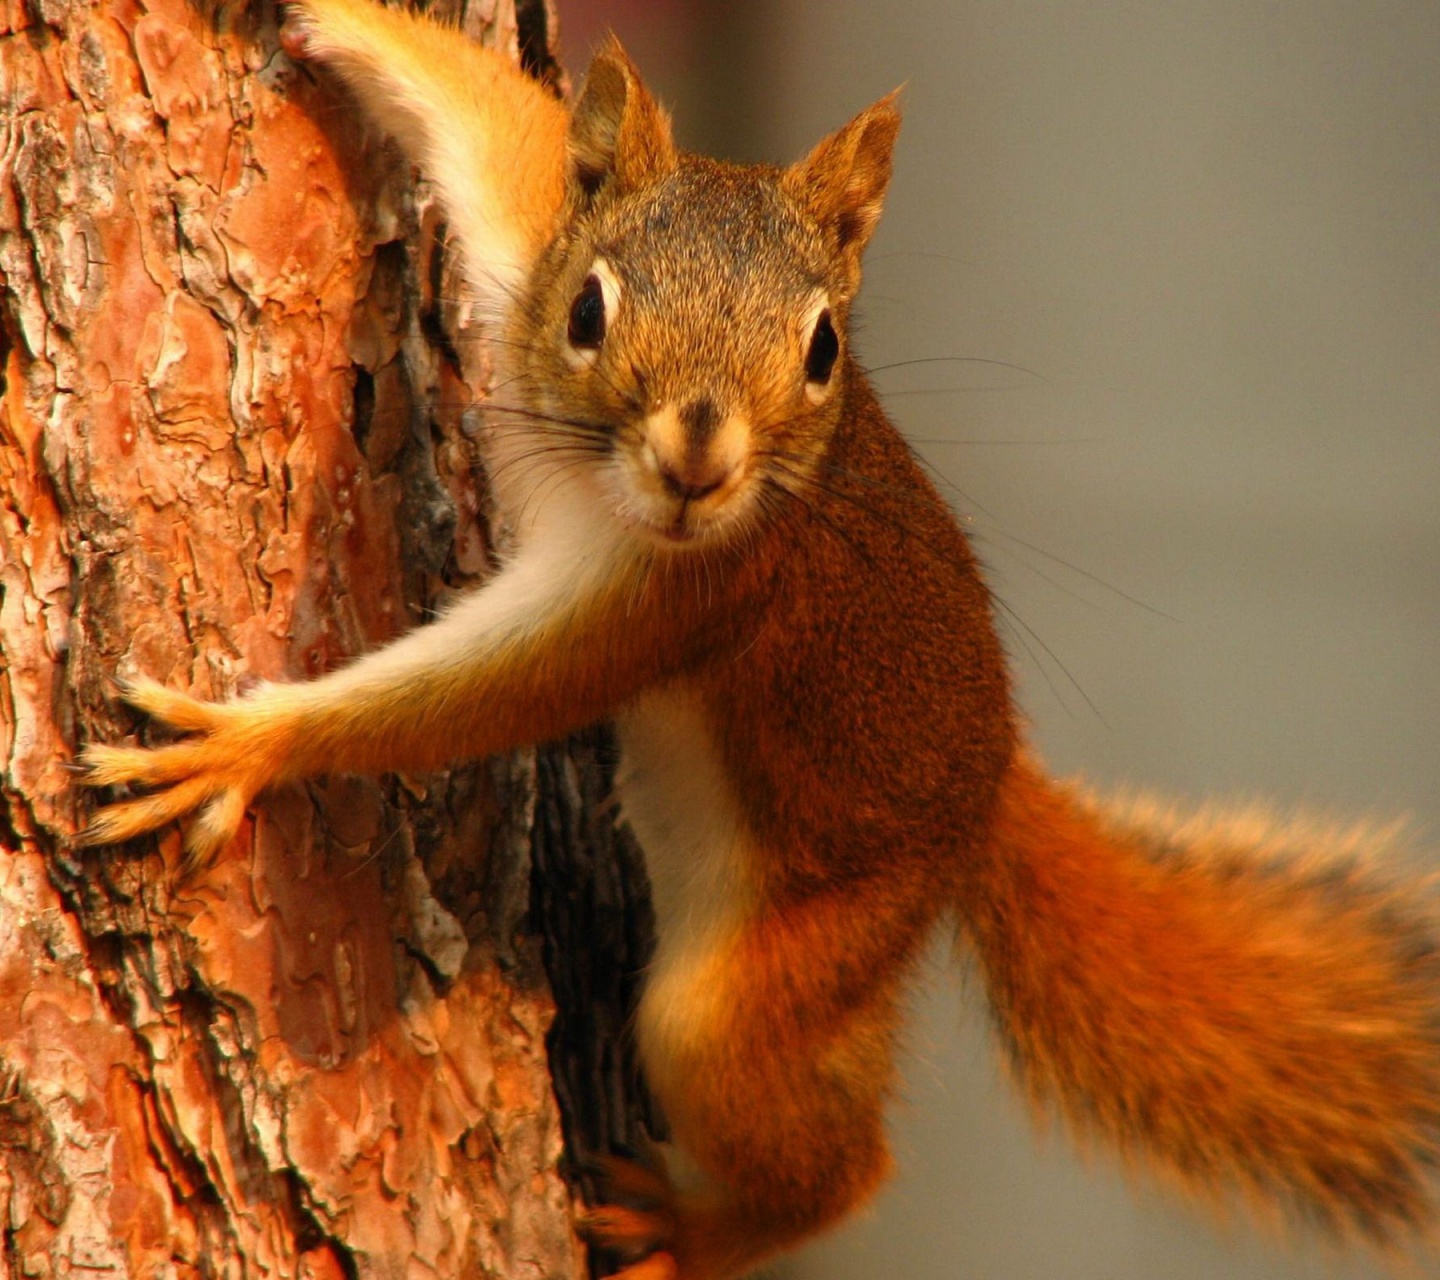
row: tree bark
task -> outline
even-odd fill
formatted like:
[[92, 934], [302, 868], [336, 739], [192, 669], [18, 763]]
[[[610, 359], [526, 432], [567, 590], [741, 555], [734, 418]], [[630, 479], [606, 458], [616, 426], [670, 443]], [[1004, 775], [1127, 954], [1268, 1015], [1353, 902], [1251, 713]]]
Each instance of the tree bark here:
[[[423, 777], [327, 780], [265, 796], [235, 847], [195, 879], [180, 879], [178, 832], [122, 850], [79, 853], [68, 840], [91, 809], [63, 768], [80, 743], [147, 731], [114, 699], [111, 678], [141, 672], [210, 697], [226, 697], [250, 679], [310, 677], [414, 624], [490, 571], [493, 550], [472, 432], [484, 358], [453, 296], [438, 213], [395, 154], [362, 133], [342, 96], [278, 54], [273, 7], [197, 9], [183, 0], [0, 0], [0, 932], [0, 1275], [51, 1276], [87, 1269], [119, 1276], [574, 1276], [585, 1266], [573, 1235], [547, 1034], [574, 1144], [583, 1154], [630, 1140], [636, 1123], [620, 1029], [647, 933], [643, 873], [633, 850], [604, 818], [605, 736]], [[553, 11], [499, 2], [469, 12], [465, 25], [547, 71]], [[557, 1022], [546, 961], [573, 1017]], [[591, 967], [590, 945], [610, 945], [610, 968]], [[532, 893], [532, 860], [547, 874]]]

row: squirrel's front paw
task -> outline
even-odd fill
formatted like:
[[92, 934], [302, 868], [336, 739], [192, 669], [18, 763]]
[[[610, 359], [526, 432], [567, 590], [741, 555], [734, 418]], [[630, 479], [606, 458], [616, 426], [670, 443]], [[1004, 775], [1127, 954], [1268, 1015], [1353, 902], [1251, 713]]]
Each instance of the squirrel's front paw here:
[[80, 757], [81, 781], [90, 786], [138, 786], [150, 793], [105, 807], [78, 838], [85, 845], [116, 843], [147, 832], [199, 810], [186, 832], [186, 853], [195, 863], [210, 859], [238, 832], [246, 808], [257, 792], [278, 776], [289, 754], [289, 735], [284, 725], [265, 713], [251, 700], [221, 704], [205, 703], [145, 679], [122, 687], [124, 699], [150, 717], [192, 736], [156, 749], [95, 744], [85, 748]]

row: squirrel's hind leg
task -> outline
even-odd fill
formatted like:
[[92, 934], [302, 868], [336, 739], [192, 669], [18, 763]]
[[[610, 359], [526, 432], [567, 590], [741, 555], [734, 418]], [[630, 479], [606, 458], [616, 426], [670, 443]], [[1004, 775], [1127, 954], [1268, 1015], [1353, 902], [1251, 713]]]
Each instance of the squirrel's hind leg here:
[[[859, 938], [836, 931], [833, 914], [846, 908], [838, 893], [769, 913], [711, 950], [693, 968], [697, 989], [688, 997], [666, 1002], [667, 975], [657, 974], [642, 1004], [639, 1021], [642, 1056], [650, 1084], [665, 1111], [678, 1149], [700, 1172], [696, 1186], [666, 1177], [660, 1192], [635, 1197], [637, 1209], [598, 1208], [586, 1218], [591, 1238], [637, 1257], [648, 1249], [660, 1268], [672, 1262], [677, 1280], [716, 1280], [739, 1275], [838, 1221], [874, 1193], [892, 1165], [884, 1132], [884, 1108], [893, 1080], [893, 1049], [900, 1013], [900, 987], [923, 929], [880, 920]], [[621, 1272], [630, 1280], [650, 1280], [651, 1271]], [[844, 937], [845, 956], [826, 955]]]
[[[857, 1197], [845, 1194], [845, 1190], [857, 1168], [840, 1165], [830, 1170], [840, 1193], [782, 1207], [757, 1205], [752, 1194], [707, 1181], [682, 1189], [672, 1184], [667, 1173], [617, 1159], [610, 1170], [627, 1183], [650, 1178], [658, 1189], [637, 1199], [634, 1194], [607, 1188], [607, 1194], [616, 1194], [634, 1204], [602, 1203], [586, 1211], [579, 1220], [579, 1232], [589, 1242], [629, 1261], [615, 1273], [617, 1280], [724, 1280], [741, 1275], [817, 1232], [851, 1207]], [[878, 1182], [889, 1164], [882, 1142], [874, 1148], [880, 1159], [865, 1161], [866, 1181]], [[852, 1160], [852, 1154], [834, 1150], [819, 1162]]]

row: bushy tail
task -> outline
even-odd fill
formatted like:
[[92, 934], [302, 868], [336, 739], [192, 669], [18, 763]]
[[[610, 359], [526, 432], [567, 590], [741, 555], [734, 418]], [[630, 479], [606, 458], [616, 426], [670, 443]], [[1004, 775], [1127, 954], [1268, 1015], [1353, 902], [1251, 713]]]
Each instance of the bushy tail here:
[[[1012, 769], [1002, 796], [994, 846], [965, 915], [1022, 1086], [1041, 1113], [1059, 1112], [1080, 1135], [1104, 1136], [1125, 1154], [1218, 1199], [1238, 1187], [1261, 1206], [1277, 1205], [1343, 1235], [1360, 1235], [1382, 1243], [1429, 1228], [1437, 1210], [1433, 1170], [1440, 1152], [1440, 940], [1429, 885], [1387, 886], [1374, 864], [1381, 837], [1265, 825], [1253, 818], [1178, 818], [1140, 808], [1119, 815], [1022, 763]], [[1322, 856], [1302, 851], [1311, 838], [1325, 839], [1331, 852]]]

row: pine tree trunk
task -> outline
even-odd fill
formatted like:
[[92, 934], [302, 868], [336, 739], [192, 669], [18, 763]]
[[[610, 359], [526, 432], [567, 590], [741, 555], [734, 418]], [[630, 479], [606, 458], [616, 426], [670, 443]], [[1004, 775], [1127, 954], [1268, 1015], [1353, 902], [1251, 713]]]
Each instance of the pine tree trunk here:
[[[63, 768], [81, 742], [146, 732], [114, 698], [110, 678], [139, 672], [217, 698], [256, 678], [306, 678], [396, 634], [484, 576], [493, 562], [469, 404], [484, 381], [483, 351], [462, 328], [436, 211], [395, 154], [363, 134], [344, 99], [278, 54], [273, 7], [197, 9], [183, 0], [4, 0], [0, 20], [0, 1026], [0, 1275], [53, 1276], [88, 1268], [116, 1276], [565, 1277], [584, 1272], [561, 1168], [561, 1094], [574, 1143], [586, 1153], [625, 1139], [632, 1123], [618, 1044], [630, 979], [644, 949], [643, 871], [604, 819], [604, 737], [424, 777], [324, 780], [264, 797], [235, 848], [194, 880], [178, 877], [179, 835], [81, 855], [67, 841], [90, 810]], [[538, 3], [469, 14], [469, 28], [544, 63], [554, 16]], [[555, 1025], [551, 986], [585, 1017]], [[610, 947], [614, 968], [592, 968], [590, 946]], [[532, 861], [547, 873], [532, 895]]]

